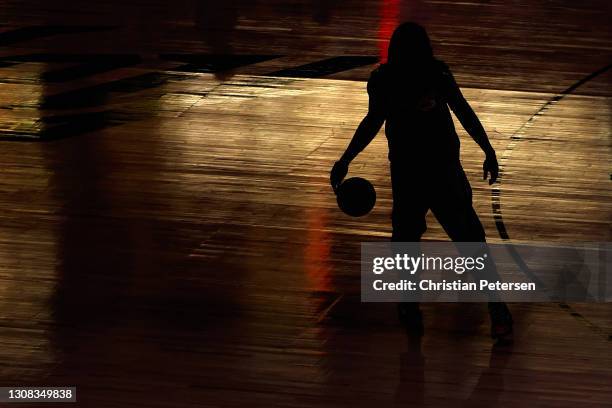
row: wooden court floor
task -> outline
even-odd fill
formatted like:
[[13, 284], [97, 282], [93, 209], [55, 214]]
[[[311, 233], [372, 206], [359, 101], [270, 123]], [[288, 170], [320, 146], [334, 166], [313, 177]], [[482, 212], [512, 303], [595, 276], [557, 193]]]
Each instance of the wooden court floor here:
[[[479, 179], [483, 156], [462, 129], [462, 160], [474, 191], [474, 201], [490, 241], [575, 243], [612, 240], [611, 52], [610, 7], [607, 1], [471, 2], [358, 0], [179, 2], [124, 0], [80, 1], [6, 0], [0, 8], [0, 385], [77, 386], [78, 407], [318, 407], [454, 406], [612, 407], [612, 307], [608, 304], [511, 304], [516, 331], [514, 344], [496, 348], [489, 339], [486, 307], [478, 304], [424, 304], [425, 336], [417, 339], [406, 336], [397, 323], [392, 304], [366, 304], [359, 301], [359, 242], [389, 239], [391, 199], [386, 144], [382, 132], [351, 167], [351, 174], [369, 178], [378, 190], [377, 206], [368, 216], [354, 220], [339, 212], [328, 183], [329, 169], [345, 147], [367, 109], [366, 79], [384, 53], [389, 35], [398, 22], [415, 19], [429, 29], [437, 55], [451, 66], [466, 96], [481, 119], [500, 158], [504, 177], [492, 188]], [[441, 227], [430, 216], [425, 240], [446, 239]]]

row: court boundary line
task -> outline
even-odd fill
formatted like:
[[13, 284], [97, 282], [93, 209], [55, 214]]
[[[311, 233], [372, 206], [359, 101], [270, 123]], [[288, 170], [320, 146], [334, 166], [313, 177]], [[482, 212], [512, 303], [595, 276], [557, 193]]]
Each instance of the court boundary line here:
[[[498, 184], [493, 186], [491, 193], [491, 206], [494, 218], [496, 228], [500, 237], [504, 241], [511, 241], [506, 225], [503, 218], [501, 202], [501, 188], [503, 177], [504, 167], [507, 163], [516, 147], [533, 123], [556, 104], [572, 93], [578, 88], [588, 82], [611, 69], [612, 64], [608, 64], [577, 81], [547, 101], [526, 121], [510, 136], [510, 141], [499, 160], [500, 166]], [[612, 333], [606, 333], [605, 330], [593, 323], [582, 315], [565, 302], [556, 302], [559, 308], [568, 313], [578, 321], [585, 325], [592, 331], [599, 335], [603, 336], [607, 341], [612, 341]], [[522, 258], [511, 244], [507, 244], [508, 250], [517, 264], [529, 278], [535, 281], [540, 281], [535, 274], [531, 271]]]

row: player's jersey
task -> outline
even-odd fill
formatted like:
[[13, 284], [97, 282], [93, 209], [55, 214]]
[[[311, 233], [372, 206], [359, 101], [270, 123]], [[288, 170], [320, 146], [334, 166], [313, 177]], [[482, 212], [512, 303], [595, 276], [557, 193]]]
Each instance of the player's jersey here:
[[388, 64], [381, 64], [371, 75], [367, 87], [370, 99], [369, 109], [373, 114], [382, 115], [387, 120], [385, 129], [389, 147], [389, 159], [394, 162], [401, 161], [424, 170], [449, 166], [459, 165], [459, 140], [453, 123], [448, 105], [448, 101], [458, 89], [448, 67], [440, 61], [432, 59], [430, 63], [422, 68], [402, 71]]

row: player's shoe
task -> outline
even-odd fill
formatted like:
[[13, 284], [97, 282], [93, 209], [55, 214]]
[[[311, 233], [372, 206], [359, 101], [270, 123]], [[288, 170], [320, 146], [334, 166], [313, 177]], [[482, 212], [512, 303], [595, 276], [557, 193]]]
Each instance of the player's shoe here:
[[409, 334], [422, 336], [424, 332], [423, 319], [422, 313], [419, 307], [419, 303], [413, 302], [405, 302], [401, 303], [398, 303], [397, 307], [398, 315], [399, 320], [405, 328]]
[[512, 341], [513, 327], [513, 321], [512, 316], [506, 304], [502, 302], [489, 302], [488, 306], [491, 322], [491, 337], [499, 342], [507, 342]]

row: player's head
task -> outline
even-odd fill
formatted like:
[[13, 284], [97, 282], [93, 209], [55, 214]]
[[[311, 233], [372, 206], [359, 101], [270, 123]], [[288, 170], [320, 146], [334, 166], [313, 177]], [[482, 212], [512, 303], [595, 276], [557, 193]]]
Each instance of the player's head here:
[[411, 22], [406, 22], [396, 28], [390, 40], [388, 52], [388, 62], [395, 65], [407, 65], [421, 62], [429, 60], [433, 57], [433, 53], [430, 41], [426, 31], [423, 27], [418, 24]]

